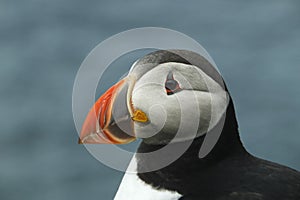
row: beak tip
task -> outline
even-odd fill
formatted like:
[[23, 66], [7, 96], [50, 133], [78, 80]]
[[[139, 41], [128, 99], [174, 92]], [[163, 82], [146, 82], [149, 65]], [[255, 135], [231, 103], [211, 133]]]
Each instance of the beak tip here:
[[[126, 130], [133, 132], [132, 120], [130, 118], [130, 111], [127, 104], [129, 100], [127, 99], [129, 90], [130, 83], [132, 83], [127, 80], [123, 79], [117, 83], [105, 92], [96, 102], [90, 110], [87, 115], [82, 127], [78, 140], [78, 144], [124, 144], [133, 141], [133, 136], [129, 135], [115, 123], [110, 123], [116, 121], [112, 115], [113, 109], [116, 101], [120, 101], [124, 102], [124, 98], [126, 104], [120, 104], [123, 106], [124, 112], [121, 109], [120, 114], [123, 116], [118, 116], [118, 122], [122, 123], [123, 128], [125, 125]], [[142, 112], [137, 113], [136, 120], [143, 121], [147, 121], [146, 115]], [[126, 119], [122, 118], [125, 113]]]

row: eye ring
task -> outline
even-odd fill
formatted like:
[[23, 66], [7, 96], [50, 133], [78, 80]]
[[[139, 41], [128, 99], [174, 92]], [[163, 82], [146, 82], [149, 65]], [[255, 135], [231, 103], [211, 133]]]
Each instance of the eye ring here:
[[178, 81], [175, 80], [173, 76], [173, 73], [171, 72], [170, 71], [165, 82], [165, 87], [167, 94], [167, 95], [171, 95], [181, 90], [180, 86], [179, 85]]

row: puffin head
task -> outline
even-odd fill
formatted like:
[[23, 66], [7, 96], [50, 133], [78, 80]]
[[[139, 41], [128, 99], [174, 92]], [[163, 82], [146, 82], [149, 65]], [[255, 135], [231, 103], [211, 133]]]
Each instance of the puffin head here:
[[[97, 144], [101, 143], [120, 144], [128, 143], [138, 138], [142, 138], [144, 143], [163, 145], [172, 142], [178, 142], [190, 140], [202, 136], [215, 127], [226, 112], [230, 98], [224, 85], [222, 78], [216, 69], [202, 56], [196, 53], [185, 50], [160, 50], [151, 53], [136, 61], [132, 66], [127, 76], [121, 80], [105, 92], [96, 102], [89, 112], [85, 120], [80, 134], [79, 143]], [[179, 128], [184, 134], [177, 135]], [[180, 124], [184, 124], [183, 128]]]

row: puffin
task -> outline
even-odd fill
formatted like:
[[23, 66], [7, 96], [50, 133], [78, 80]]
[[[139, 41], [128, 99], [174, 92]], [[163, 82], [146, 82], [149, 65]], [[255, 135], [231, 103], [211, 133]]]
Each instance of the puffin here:
[[176, 49], [154, 51], [137, 60], [130, 69], [128, 75], [110, 88], [97, 100], [88, 113], [82, 127], [78, 143], [85, 144], [119, 145], [129, 143], [140, 137], [141, 141], [128, 167], [128, 171], [136, 173], [125, 173], [114, 199], [119, 200], [210, 200], [295, 200], [300, 199], [300, 172], [285, 166], [255, 157], [246, 151], [242, 143], [239, 134], [239, 129], [232, 98], [220, 73], [206, 57], [192, 51]]

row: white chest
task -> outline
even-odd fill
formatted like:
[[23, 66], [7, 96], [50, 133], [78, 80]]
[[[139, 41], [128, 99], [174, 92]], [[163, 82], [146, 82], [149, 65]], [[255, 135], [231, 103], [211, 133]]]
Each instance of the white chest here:
[[[169, 200], [177, 200], [182, 196], [178, 193], [173, 191], [163, 190], [158, 190], [152, 187], [144, 182], [138, 177], [137, 173], [130, 173], [126, 172], [124, 176], [119, 187], [114, 199], [115, 200]], [[134, 171], [136, 172], [137, 165], [136, 161], [135, 156], [134, 156], [130, 163], [129, 167], [130, 171]]]

